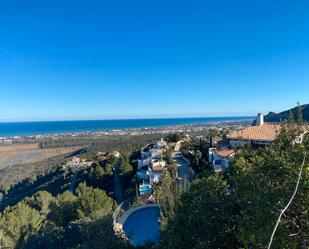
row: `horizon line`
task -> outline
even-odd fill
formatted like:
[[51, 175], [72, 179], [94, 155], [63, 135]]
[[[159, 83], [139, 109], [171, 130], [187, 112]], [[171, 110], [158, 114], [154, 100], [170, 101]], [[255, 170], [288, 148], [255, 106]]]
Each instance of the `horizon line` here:
[[221, 116], [172, 116], [168, 116], [140, 117], [129, 117], [125, 118], [125, 117], [121, 118], [117, 117], [113, 118], [112, 117], [108, 118], [92, 118], [86, 119], [88, 118], [82, 119], [84, 118], [68, 119], [61, 119], [41, 120], [35, 120], [37, 119], [31, 120], [26, 120], [6, 121], [1, 121], [0, 119], [0, 124], [11, 123], [25, 123], [46, 122], [66, 122], [87, 121], [109, 121], [116, 120], [114, 121], [129, 120], [141, 120], [162, 119], [180, 119], [193, 118], [191, 119], [197, 118], [195, 119], [204, 118], [253, 118], [256, 116], [254, 115], [226, 115]]

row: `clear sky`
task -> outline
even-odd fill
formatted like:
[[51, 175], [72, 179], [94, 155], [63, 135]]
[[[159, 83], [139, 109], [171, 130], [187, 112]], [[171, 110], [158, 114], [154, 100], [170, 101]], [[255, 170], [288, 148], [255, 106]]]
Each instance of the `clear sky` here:
[[201, 116], [254, 115], [258, 112], [279, 111], [292, 107], [298, 102], [309, 103], [309, 0], [292, 0], [288, 1], [280, 0], [203, 0], [199, 1], [141, 0], [97, 0], [43, 0], [1, 0], [0, 5], [0, 121], [82, 119], [151, 117], [174, 116]]

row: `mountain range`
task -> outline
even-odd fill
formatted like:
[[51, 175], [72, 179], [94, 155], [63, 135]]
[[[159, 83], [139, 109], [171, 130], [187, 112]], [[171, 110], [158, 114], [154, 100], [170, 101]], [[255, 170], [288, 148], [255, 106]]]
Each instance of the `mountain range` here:
[[[287, 120], [289, 119], [290, 111], [293, 113], [295, 120], [297, 120], [298, 114], [298, 106], [293, 108], [279, 113], [269, 112], [264, 118], [266, 122], [278, 122], [282, 121]], [[309, 120], [309, 104], [305, 104], [300, 106], [301, 110], [302, 110], [303, 120], [308, 122]]]

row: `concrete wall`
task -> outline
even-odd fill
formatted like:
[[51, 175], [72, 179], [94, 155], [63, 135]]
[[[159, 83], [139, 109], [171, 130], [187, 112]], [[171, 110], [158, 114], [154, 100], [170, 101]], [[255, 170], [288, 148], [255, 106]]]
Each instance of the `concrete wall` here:
[[125, 222], [129, 216], [138, 211], [144, 209], [149, 208], [153, 208], [155, 207], [160, 208], [160, 205], [158, 204], [146, 204], [141, 206], [133, 208], [132, 208], [125, 212], [125, 214], [124, 212], [120, 218], [119, 216], [117, 223], [122, 224], [120, 225], [124, 225]]

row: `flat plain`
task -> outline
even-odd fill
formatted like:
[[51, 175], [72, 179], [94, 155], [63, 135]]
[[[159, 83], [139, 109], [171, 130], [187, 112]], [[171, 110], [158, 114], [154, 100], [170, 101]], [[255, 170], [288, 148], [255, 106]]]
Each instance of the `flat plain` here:
[[37, 144], [14, 144], [12, 145], [0, 145], [0, 169], [2, 169], [9, 166], [25, 164], [38, 162], [48, 158], [64, 154], [70, 153], [80, 148], [76, 146], [72, 147], [61, 147], [44, 149], [40, 149]]

